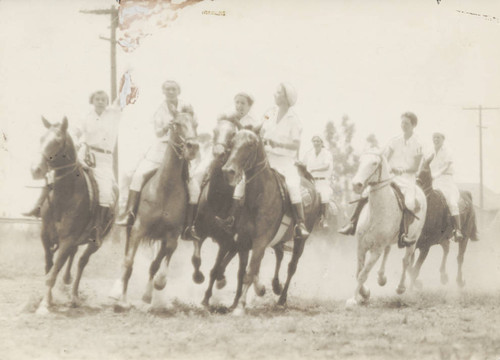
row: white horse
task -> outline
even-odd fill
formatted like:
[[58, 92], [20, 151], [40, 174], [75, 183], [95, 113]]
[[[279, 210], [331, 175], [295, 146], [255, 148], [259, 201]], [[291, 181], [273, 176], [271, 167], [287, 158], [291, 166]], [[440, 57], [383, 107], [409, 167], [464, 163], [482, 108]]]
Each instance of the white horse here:
[[[375, 152], [361, 154], [359, 168], [352, 182], [354, 191], [360, 195], [369, 185], [368, 205], [363, 208], [358, 223], [356, 234], [358, 245], [357, 287], [353, 298], [347, 300], [346, 307], [350, 307], [359, 303], [367, 302], [370, 296], [370, 291], [364, 285], [372, 268], [383, 252], [382, 263], [378, 275], [378, 282], [380, 286], [384, 286], [387, 280], [385, 274], [385, 264], [392, 244], [397, 243], [399, 234], [402, 215], [395, 192], [390, 185], [392, 178], [389, 172], [389, 166], [385, 156]], [[427, 204], [425, 195], [420, 188], [416, 186], [416, 203], [418, 203], [416, 216], [408, 230], [408, 241], [414, 241], [413, 245], [406, 247], [402, 271], [401, 279], [397, 289], [397, 294], [405, 293], [405, 276], [413, 253], [424, 224]], [[370, 250], [370, 258], [365, 262], [366, 254]]]

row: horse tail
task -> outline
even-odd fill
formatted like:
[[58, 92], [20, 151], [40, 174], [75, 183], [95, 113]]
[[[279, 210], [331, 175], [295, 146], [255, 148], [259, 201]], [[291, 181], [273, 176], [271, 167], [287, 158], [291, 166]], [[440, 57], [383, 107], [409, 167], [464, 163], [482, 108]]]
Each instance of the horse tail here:
[[464, 196], [468, 202], [469, 211], [467, 212], [466, 225], [465, 223], [468, 236], [472, 241], [478, 241], [478, 231], [477, 226], [476, 215], [475, 210], [473, 204], [473, 200], [472, 195], [470, 191], [463, 191]]

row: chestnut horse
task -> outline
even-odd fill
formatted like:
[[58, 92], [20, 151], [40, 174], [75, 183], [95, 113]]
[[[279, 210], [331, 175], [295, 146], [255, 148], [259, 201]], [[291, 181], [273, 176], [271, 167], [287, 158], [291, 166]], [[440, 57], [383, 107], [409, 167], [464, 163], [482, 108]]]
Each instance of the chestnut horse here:
[[[412, 281], [416, 287], [421, 288], [422, 284], [418, 279], [418, 277], [421, 267], [427, 256], [431, 246], [438, 244], [443, 248], [443, 255], [440, 268], [440, 276], [442, 285], [448, 283], [448, 276], [446, 272], [446, 262], [449, 251], [450, 242], [449, 239], [453, 237], [453, 221], [444, 197], [441, 192], [434, 190], [432, 186], [432, 178], [429, 165], [432, 158], [423, 163], [417, 178], [417, 182], [423, 190], [427, 199], [428, 207], [424, 227], [416, 246], [419, 250], [419, 256], [411, 272]], [[457, 257], [458, 269], [456, 281], [459, 287], [463, 287], [465, 284], [462, 273], [462, 267], [465, 253], [469, 239], [473, 241], [477, 241], [477, 232], [476, 217], [473, 205], [471, 192], [467, 191], [460, 191], [459, 207], [461, 219], [461, 229], [463, 237], [459, 242], [459, 252]]]
[[[289, 285], [297, 267], [298, 261], [302, 254], [306, 240], [300, 236], [293, 236], [295, 224], [291, 221], [289, 225], [283, 226], [282, 222], [285, 215], [289, 218], [290, 201], [283, 198], [281, 191], [284, 182], [281, 178], [269, 165], [262, 141], [254, 132], [247, 130], [240, 130], [234, 137], [229, 157], [223, 168], [223, 172], [230, 185], [235, 186], [240, 180], [244, 171], [246, 180], [245, 203], [236, 225], [237, 238], [236, 244], [240, 260], [238, 275], [238, 287], [232, 308], [237, 307], [235, 314], [242, 314], [245, 309], [247, 292], [252, 283], [257, 295], [262, 296], [265, 292], [265, 287], [259, 282], [259, 272], [261, 263], [266, 247], [271, 246], [275, 249], [277, 261], [273, 283], [273, 289], [280, 297], [277, 304], [282, 305], [286, 303]], [[320, 200], [312, 182], [302, 177], [302, 187], [307, 230], [311, 231], [320, 214]], [[294, 242], [292, 257], [288, 267], [288, 275], [283, 289], [278, 278], [281, 261], [283, 257], [283, 243], [293, 237]], [[252, 251], [249, 267], [245, 274], [250, 250]], [[279, 232], [282, 227], [286, 229], [283, 233]]]
[[[83, 271], [91, 255], [98, 250], [100, 244], [95, 241], [95, 221], [86, 178], [93, 175], [87, 174], [78, 161], [74, 144], [68, 132], [68, 121], [66, 116], [60, 124], [52, 124], [43, 117], [42, 122], [48, 131], [41, 137], [40, 156], [35, 162], [31, 170], [33, 178], [40, 179], [48, 176], [49, 171], [53, 171], [53, 178], [50, 185], [51, 189], [41, 209], [42, 224], [41, 231], [41, 238], [45, 252], [46, 292], [37, 310], [37, 314], [46, 314], [52, 302], [52, 290], [55, 284], [59, 272], [69, 258], [67, 270], [63, 281], [69, 285], [71, 279], [70, 272], [73, 259], [77, 251], [79, 245], [88, 244], [79, 260], [77, 275], [74, 281], [72, 291], [72, 305], [79, 305], [78, 289]], [[102, 235], [104, 237], [109, 232], [114, 216], [113, 211], [107, 212], [106, 226]], [[52, 261], [55, 253], [55, 261]]]
[[110, 296], [117, 300], [115, 306], [116, 310], [122, 310], [130, 307], [126, 297], [128, 284], [133, 268], [134, 257], [141, 241], [154, 242], [159, 240], [160, 244], [158, 252], [149, 269], [149, 279], [142, 300], [147, 303], [151, 303], [153, 295], [153, 289], [162, 290], [166, 286], [168, 266], [172, 255], [177, 247], [179, 236], [184, 226], [188, 200], [188, 192], [186, 184], [188, 177], [188, 161], [193, 159], [200, 145], [195, 140], [197, 136], [196, 129], [197, 125], [191, 107], [183, 107], [175, 114], [174, 119], [169, 125], [168, 144], [161, 166], [158, 170], [147, 182], [142, 191], [135, 224], [127, 227], [127, 235], [122, 277], [115, 285]]

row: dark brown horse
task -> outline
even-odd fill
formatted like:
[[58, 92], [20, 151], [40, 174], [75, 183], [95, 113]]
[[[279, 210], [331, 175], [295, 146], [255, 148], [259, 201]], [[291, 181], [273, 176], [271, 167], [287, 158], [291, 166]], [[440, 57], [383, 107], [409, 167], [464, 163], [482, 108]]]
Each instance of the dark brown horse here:
[[237, 132], [241, 127], [236, 119], [229, 117], [219, 119], [214, 132], [212, 152], [213, 152], [213, 159], [202, 187], [195, 224], [200, 241], [194, 242], [195, 250], [192, 260], [195, 270], [193, 277], [196, 283], [203, 282], [203, 276], [199, 270], [201, 263], [200, 250], [205, 238], [210, 237], [216, 241], [219, 247], [218, 253], [213, 267], [210, 273], [210, 280], [202, 304], [208, 306], [214, 284], [217, 280], [217, 288], [222, 289], [226, 283], [224, 272], [227, 265], [237, 253], [236, 243], [233, 236], [222, 230], [215, 222], [215, 216], [227, 217], [232, 201], [233, 187], [229, 185], [223, 175], [222, 168], [229, 155], [231, 142]]
[[[49, 171], [53, 171], [53, 179], [50, 192], [41, 210], [42, 222], [41, 237], [45, 253], [46, 264], [45, 269], [47, 275], [46, 282], [46, 293], [37, 311], [40, 314], [47, 313], [52, 301], [52, 290], [54, 286], [59, 272], [69, 258], [64, 281], [68, 284], [71, 280], [70, 272], [73, 259], [77, 251], [79, 245], [88, 244], [78, 263], [78, 271], [72, 287], [72, 305], [79, 305], [78, 289], [83, 271], [88, 262], [89, 258], [100, 247], [99, 242], [92, 241], [96, 236], [94, 227], [95, 221], [85, 171], [77, 160], [76, 151], [72, 140], [67, 131], [68, 127], [68, 121], [66, 116], [60, 124], [50, 124], [45, 118], [41, 118], [48, 131], [41, 137], [40, 156], [31, 168], [32, 176], [36, 179], [41, 179], [47, 176]], [[113, 220], [113, 212], [108, 212], [107, 226], [102, 235], [106, 235]], [[55, 261], [52, 260], [55, 253]]]
[[129, 307], [126, 297], [128, 284], [133, 268], [134, 257], [141, 241], [160, 241], [160, 247], [156, 256], [149, 269], [149, 278], [143, 298], [144, 303], [152, 303], [153, 289], [162, 290], [166, 286], [168, 265], [177, 245], [185, 220], [188, 201], [188, 193], [186, 183], [188, 179], [188, 161], [194, 158], [199, 147], [196, 141], [196, 129], [197, 125], [191, 107], [185, 107], [175, 114], [174, 120], [170, 124], [168, 144], [161, 166], [151, 179], [147, 181], [142, 191], [136, 220], [133, 226], [128, 226], [122, 277], [115, 286], [114, 290], [119, 290], [120, 295], [113, 293], [109, 296], [117, 298], [116, 309], [125, 309]]
[[[230, 185], [235, 186], [240, 180], [244, 171], [246, 179], [245, 204], [236, 226], [236, 230], [238, 235], [236, 243], [240, 260], [237, 291], [233, 307], [237, 305], [236, 314], [244, 312], [248, 288], [253, 284], [257, 295], [263, 296], [265, 289], [259, 280], [260, 266], [266, 247], [273, 246], [275, 250], [277, 259], [275, 274], [273, 281], [273, 290], [280, 295], [278, 305], [285, 305], [287, 298], [287, 294], [291, 279], [296, 271], [298, 261], [303, 252], [305, 241], [301, 236], [294, 236], [294, 224], [292, 220], [283, 233], [279, 232], [284, 215], [288, 215], [290, 206], [289, 201], [282, 198], [281, 191], [283, 181], [269, 165], [262, 141], [254, 132], [247, 130], [241, 130], [234, 136], [231, 152], [227, 161], [222, 169]], [[319, 197], [314, 188], [314, 184], [302, 177], [302, 185], [305, 196], [304, 206], [306, 218], [306, 226], [310, 232], [319, 216], [320, 210]], [[293, 237], [294, 242], [292, 258], [289, 264], [287, 278], [283, 290], [279, 281], [279, 270], [283, 256], [282, 243]], [[249, 267], [245, 274], [250, 249], [252, 252]], [[278, 233], [280, 238], [275, 239]]]
[[[426, 217], [424, 226], [416, 246], [419, 250], [419, 256], [411, 272], [412, 281], [416, 287], [422, 287], [422, 283], [417, 279], [422, 265], [427, 256], [431, 246], [438, 244], [443, 248], [443, 255], [440, 270], [442, 284], [448, 283], [448, 276], [446, 272], [446, 262], [449, 251], [450, 240], [453, 236], [453, 222], [445, 199], [442, 193], [432, 189], [432, 179], [429, 165], [431, 160], [428, 160], [423, 163], [417, 178], [417, 182], [426, 195], [428, 204]], [[465, 253], [469, 239], [475, 241], [477, 240], [477, 231], [475, 211], [474, 211], [471, 192], [466, 191], [460, 191], [460, 198], [459, 205], [461, 220], [463, 238], [459, 243], [459, 252], [457, 257], [458, 267], [458, 271], [456, 280], [459, 287], [463, 287], [465, 284], [462, 273], [462, 267]]]

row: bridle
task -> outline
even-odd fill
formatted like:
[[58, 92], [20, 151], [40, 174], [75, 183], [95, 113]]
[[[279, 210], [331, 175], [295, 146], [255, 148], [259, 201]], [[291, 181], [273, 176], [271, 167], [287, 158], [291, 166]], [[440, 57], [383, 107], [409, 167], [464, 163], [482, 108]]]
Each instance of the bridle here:
[[[46, 182], [48, 183], [48, 175], [47, 175], [50, 171], [54, 171], [54, 174], [61, 170], [70, 168], [71, 170], [61, 175], [55, 176], [51, 179], [51, 183], [55, 184], [57, 182], [61, 180], [71, 174], [78, 169], [78, 164], [76, 160], [68, 164], [57, 166], [52, 165], [53, 159], [49, 156], [42, 150], [41, 154], [48, 167], [49, 171], [45, 175]], [[64, 140], [60, 150], [55, 155], [59, 155], [63, 150], [67, 148], [67, 133]]]
[[[231, 149], [231, 146], [225, 142], [221, 142], [217, 141], [218, 142], [213, 142], [213, 147], [220, 146], [224, 149], [224, 151], [222, 155], [227, 156]], [[220, 122], [225, 121], [230, 123], [236, 127], [237, 131], [236, 130], [235, 133], [240, 130], [242, 129], [241, 124], [240, 124], [235, 121], [234, 121], [227, 119], [222, 119], [217, 121]]]
[[176, 131], [176, 126], [181, 125], [177, 122], [173, 121], [171, 121], [168, 127], [172, 133], [179, 140], [177, 141], [173, 140], [172, 137], [166, 142], [171, 146], [175, 153], [178, 158], [178, 159], [182, 160], [184, 157], [184, 147], [189, 140], [191, 140], [195, 139], [195, 137], [189, 138], [185, 138]]
[[256, 162], [258, 153], [257, 148], [252, 154], [245, 162], [245, 163], [242, 168], [245, 173], [252, 171], [253, 171], [253, 174], [247, 179], [246, 180], [246, 184], [248, 184], [256, 178], [261, 173], [270, 166], [267, 158], [265, 156], [263, 160], [252, 166], [255, 162]]
[[374, 192], [379, 190], [389, 185], [393, 178], [393, 176], [383, 180], [381, 179], [382, 175], [382, 169], [383, 159], [382, 155], [375, 153], [366, 153], [364, 154], [369, 154], [377, 156], [380, 160], [378, 165], [374, 170], [368, 177], [367, 179], [371, 179], [373, 175], [378, 172], [378, 177], [377, 181], [371, 181], [364, 184], [363, 189], [364, 190], [368, 184], [371, 187], [370, 192]]

